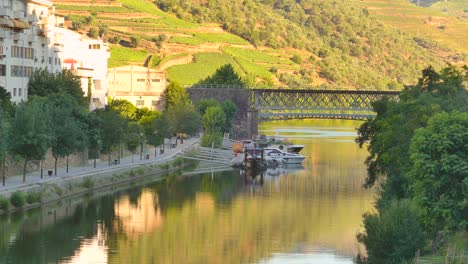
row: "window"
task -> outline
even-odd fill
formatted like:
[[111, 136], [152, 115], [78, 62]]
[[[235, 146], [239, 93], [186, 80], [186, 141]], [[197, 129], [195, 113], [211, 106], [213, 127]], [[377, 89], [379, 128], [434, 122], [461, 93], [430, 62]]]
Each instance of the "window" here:
[[144, 100], [136, 100], [136, 106], [144, 106]]
[[49, 64], [52, 64], [52, 57], [49, 57]]
[[34, 49], [32, 48], [27, 48], [15, 46], [12, 46], [11, 49], [11, 55], [12, 57], [29, 59], [33, 59], [34, 57]]
[[13, 91], [13, 96], [16, 96], [16, 92], [17, 88], [14, 88]]
[[137, 82], [145, 82], [145, 79], [141, 78], [137, 79]]
[[55, 64], [56, 66], [58, 63], [57, 60], [58, 62], [57, 58], [54, 58]]
[[0, 55], [3, 55], [3, 46], [0, 46]]
[[29, 77], [32, 75], [34, 67], [23, 66], [19, 66], [13, 65], [11, 67], [11, 76], [14, 77]]
[[0, 64], [0, 76], [6, 76], [6, 65]]
[[22, 88], [18, 88], [18, 96], [22, 96]]
[[89, 49], [100, 49], [100, 44], [90, 44], [89, 47]]
[[155, 82], [160, 82], [160, 79], [153, 79], [150, 81]]

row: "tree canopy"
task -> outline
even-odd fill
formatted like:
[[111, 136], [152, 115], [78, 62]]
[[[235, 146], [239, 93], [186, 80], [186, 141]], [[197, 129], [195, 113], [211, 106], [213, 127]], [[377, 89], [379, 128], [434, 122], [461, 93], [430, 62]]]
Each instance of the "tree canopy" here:
[[199, 82], [198, 85], [212, 84], [215, 85], [229, 85], [244, 86], [244, 83], [242, 79], [235, 71], [232, 65], [231, 64], [227, 64], [222, 66], [218, 69], [216, 71], [214, 74]]

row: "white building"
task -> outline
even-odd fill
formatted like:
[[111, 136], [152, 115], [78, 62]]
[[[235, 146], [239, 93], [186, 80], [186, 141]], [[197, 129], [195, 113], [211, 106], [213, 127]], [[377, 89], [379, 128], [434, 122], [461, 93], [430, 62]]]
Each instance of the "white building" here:
[[56, 42], [60, 44], [58, 56], [64, 68], [68, 69], [81, 78], [82, 88], [87, 97], [88, 90], [91, 89], [91, 109], [100, 108], [105, 105], [108, 91], [107, 74], [107, 63], [110, 56], [109, 48], [108, 44], [102, 42], [102, 40], [94, 39], [90, 39], [68, 29], [56, 27], [54, 30]]
[[153, 110], [157, 109], [160, 100], [166, 88], [166, 76], [165, 72], [145, 67], [131, 65], [108, 69], [109, 96], [115, 99], [124, 99], [135, 105], [139, 108], [146, 107]]
[[74, 72], [82, 78], [82, 86], [84, 93], [88, 92], [88, 78], [92, 78], [92, 109], [104, 103], [107, 91], [106, 75], [107, 71], [107, 61], [109, 54], [107, 45], [98, 40], [85, 39], [75, 32], [62, 28], [64, 21], [63, 17], [55, 15], [55, 10], [51, 1], [45, 0], [0, 0], [0, 85], [11, 93], [12, 101], [17, 102], [27, 100], [27, 86], [29, 78], [35, 69], [42, 68], [47, 68], [49, 72], [58, 72], [65, 68], [71, 69], [72, 64], [64, 63], [68, 61], [77, 61], [74, 65]]

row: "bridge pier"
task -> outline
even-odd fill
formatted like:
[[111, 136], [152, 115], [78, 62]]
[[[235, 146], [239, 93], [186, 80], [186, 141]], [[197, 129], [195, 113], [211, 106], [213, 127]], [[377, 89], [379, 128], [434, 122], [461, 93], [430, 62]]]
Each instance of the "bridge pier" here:
[[258, 110], [252, 109], [247, 112], [247, 124], [248, 138], [252, 139], [258, 135]]

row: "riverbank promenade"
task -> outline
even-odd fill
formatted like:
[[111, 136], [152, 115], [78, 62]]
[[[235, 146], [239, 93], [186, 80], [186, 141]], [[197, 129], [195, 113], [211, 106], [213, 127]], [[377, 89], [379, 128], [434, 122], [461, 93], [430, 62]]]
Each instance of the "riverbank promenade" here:
[[199, 142], [199, 137], [195, 137], [185, 140], [183, 144], [177, 144], [177, 146], [173, 148], [166, 147], [163, 154], [157, 153], [156, 158], [153, 152], [149, 151], [144, 153], [144, 157], [149, 154], [149, 159], [140, 160], [140, 155], [139, 153], [132, 156], [121, 157], [120, 164], [115, 164], [109, 165], [107, 160], [100, 160], [96, 163], [96, 167], [95, 169], [93, 160], [89, 160], [88, 165], [69, 167], [69, 171], [67, 174], [65, 166], [57, 169], [57, 176], [47, 176], [47, 170], [43, 170], [43, 175], [42, 179], [39, 171], [30, 172], [26, 174], [26, 182], [22, 181], [24, 175], [18, 175], [7, 177], [5, 182], [5, 186], [0, 186], [0, 195], [5, 195], [13, 192], [17, 190], [26, 190], [36, 185], [47, 184], [58, 182], [65, 179], [78, 178], [95, 175], [93, 174], [112, 173], [117, 172], [125, 168], [136, 167], [147, 164], [163, 162], [172, 158], [182, 152], [191, 148]]

